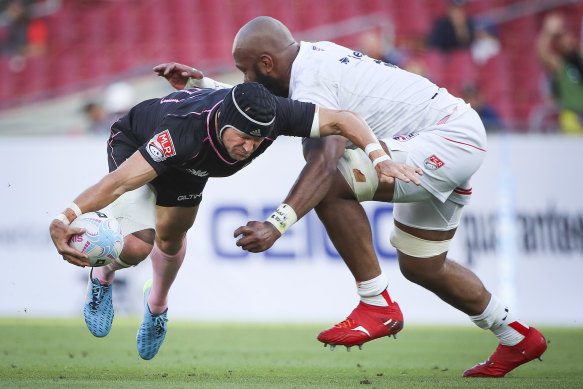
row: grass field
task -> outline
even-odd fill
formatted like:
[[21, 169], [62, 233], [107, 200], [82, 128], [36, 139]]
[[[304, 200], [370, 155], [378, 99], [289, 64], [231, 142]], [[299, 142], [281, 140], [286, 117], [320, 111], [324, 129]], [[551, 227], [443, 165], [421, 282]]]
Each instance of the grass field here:
[[536, 360], [513, 371], [505, 379], [461, 379], [462, 370], [486, 359], [496, 346], [495, 337], [476, 328], [466, 327], [426, 327], [406, 326], [397, 339], [384, 338], [365, 345], [362, 351], [355, 347], [348, 353], [344, 347], [337, 347], [332, 353], [315, 339], [322, 326], [304, 325], [205, 324], [184, 322], [170, 322], [166, 340], [158, 355], [151, 361], [140, 360], [134, 342], [140, 319], [116, 319], [111, 332], [105, 339], [94, 338], [85, 327], [83, 318], [72, 320], [0, 319], [0, 387], [146, 388], [176, 387], [217, 388], [244, 388], [249, 387], [280, 388], [468, 388], [583, 388], [583, 329], [569, 328], [541, 328], [550, 344], [542, 363]]

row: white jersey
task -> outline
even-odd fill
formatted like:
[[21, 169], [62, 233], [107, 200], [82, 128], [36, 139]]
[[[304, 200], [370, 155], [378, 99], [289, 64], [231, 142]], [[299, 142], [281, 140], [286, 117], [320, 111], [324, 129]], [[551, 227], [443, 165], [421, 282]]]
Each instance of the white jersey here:
[[[433, 229], [450, 229], [458, 223], [439, 225], [416, 216], [422, 223], [418, 225], [411, 222], [400, 210], [419, 207], [423, 210], [408, 213], [422, 215], [427, 212], [423, 205], [414, 205], [430, 192], [442, 204], [448, 200], [461, 205], [468, 203], [471, 193], [470, 179], [485, 158], [486, 136], [484, 127], [475, 111], [462, 100], [453, 96], [424, 77], [403, 70], [395, 66], [369, 57], [331, 42], [301, 42], [299, 53], [293, 63], [290, 80], [290, 98], [315, 103], [325, 108], [357, 112], [365, 119], [379, 140], [385, 142], [394, 160], [422, 169], [424, 174], [420, 177], [422, 189], [413, 184], [396, 180], [394, 196], [395, 214], [401, 222], [408, 225]], [[376, 172], [365, 153], [359, 150], [348, 150], [339, 162], [339, 169], [360, 201], [371, 200], [378, 186]], [[354, 171], [365, 172], [366, 180], [354, 176]], [[444, 217], [437, 213], [436, 220]], [[355, 148], [350, 143], [347, 148]]]
[[446, 89], [437, 86], [424, 77], [405, 71], [391, 64], [385, 63], [331, 42], [301, 42], [299, 53], [293, 63], [289, 86], [290, 98], [302, 101], [312, 102], [326, 108], [348, 110], [359, 113], [366, 121], [379, 139], [423, 131], [453, 112], [467, 109], [463, 101], [450, 95]]

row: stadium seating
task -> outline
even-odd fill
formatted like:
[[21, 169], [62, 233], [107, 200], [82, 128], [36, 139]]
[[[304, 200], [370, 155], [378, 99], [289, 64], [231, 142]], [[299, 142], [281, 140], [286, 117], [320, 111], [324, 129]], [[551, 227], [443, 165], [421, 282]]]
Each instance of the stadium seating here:
[[[33, 99], [41, 99], [107, 83], [117, 78], [138, 74], [158, 63], [169, 60], [196, 64], [201, 67], [231, 63], [232, 40], [240, 26], [250, 19], [261, 14], [270, 15], [283, 21], [295, 33], [358, 16], [382, 12], [392, 21], [397, 42], [408, 36], [424, 37], [430, 31], [433, 21], [444, 14], [447, 5], [445, 1], [415, 0], [293, 0], [287, 1], [267, 0], [166, 0], [163, 5], [157, 0], [125, 1], [87, 1], [63, 0], [58, 12], [46, 17], [49, 37], [47, 54], [42, 57], [30, 59], [19, 68], [6, 57], [0, 59], [0, 109], [17, 106]], [[464, 84], [471, 81], [479, 84], [487, 97], [504, 118], [518, 120], [514, 123], [525, 122], [531, 109], [541, 101], [539, 86], [543, 74], [534, 54], [533, 39], [540, 25], [541, 14], [523, 17], [498, 26], [498, 35], [503, 47], [502, 53], [482, 66], [475, 66], [468, 51], [459, 51], [446, 56], [433, 52], [424, 53], [421, 58], [427, 65], [429, 76], [433, 81], [455, 93], [459, 93]], [[501, 6], [517, 3], [519, 0], [503, 0], [497, 1], [476, 0], [468, 2], [468, 11], [472, 16]], [[583, 16], [583, 5], [577, 3], [563, 7], [570, 12]], [[338, 38], [340, 44], [355, 45], [356, 39]]]

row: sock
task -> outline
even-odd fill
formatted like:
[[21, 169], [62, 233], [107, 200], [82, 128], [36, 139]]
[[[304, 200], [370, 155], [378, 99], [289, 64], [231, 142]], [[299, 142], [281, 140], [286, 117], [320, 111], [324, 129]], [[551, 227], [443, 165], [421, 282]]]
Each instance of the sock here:
[[115, 271], [126, 268], [132, 265], [123, 265], [117, 261], [114, 261], [109, 264], [101, 267], [97, 267], [93, 269], [92, 277], [98, 279], [103, 286], [110, 285], [113, 281], [115, 277]]
[[470, 318], [479, 328], [491, 330], [498, 339], [501, 344], [507, 346], [514, 346], [524, 339], [528, 333], [529, 327], [515, 319], [511, 312], [493, 294], [488, 305], [482, 314], [475, 316], [470, 316]]
[[376, 306], [388, 306], [393, 303], [388, 293], [388, 282], [382, 271], [380, 275], [370, 280], [364, 281], [357, 281], [357, 290], [362, 302]]
[[186, 247], [186, 240], [184, 238], [182, 248], [174, 255], [169, 255], [162, 252], [156, 244], [150, 254], [153, 271], [153, 281], [152, 286], [149, 292], [148, 301], [149, 308], [152, 314], [162, 314], [167, 308], [167, 299], [170, 288], [173, 283], [185, 257]]

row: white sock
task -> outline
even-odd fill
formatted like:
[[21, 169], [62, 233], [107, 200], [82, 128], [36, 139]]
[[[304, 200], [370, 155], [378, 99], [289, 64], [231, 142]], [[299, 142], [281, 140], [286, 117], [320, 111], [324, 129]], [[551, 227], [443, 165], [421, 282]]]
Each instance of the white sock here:
[[364, 281], [357, 281], [357, 291], [361, 298], [361, 301], [367, 304], [377, 306], [387, 306], [392, 303], [387, 290], [388, 282], [382, 271], [380, 275], [370, 280]]
[[529, 327], [515, 319], [508, 309], [493, 295], [488, 305], [482, 314], [475, 316], [470, 316], [470, 318], [479, 328], [491, 330], [498, 339], [501, 344], [507, 346], [514, 346], [524, 339], [528, 332]]

